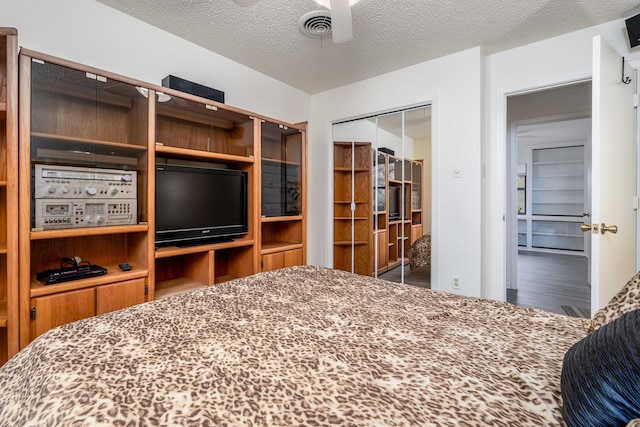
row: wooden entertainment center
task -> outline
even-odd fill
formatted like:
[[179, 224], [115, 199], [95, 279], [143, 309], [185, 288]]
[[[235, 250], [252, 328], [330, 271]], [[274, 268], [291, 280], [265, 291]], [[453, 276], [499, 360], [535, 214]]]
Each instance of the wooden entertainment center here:
[[[0, 351], [0, 365], [43, 332], [62, 324], [201, 287], [216, 284], [262, 271], [306, 263], [306, 123], [290, 124], [205, 99], [22, 48], [18, 56], [15, 31], [0, 31], [0, 82], [0, 122], [3, 131], [0, 140]], [[163, 163], [232, 169], [246, 172], [248, 179], [248, 232], [235, 240], [180, 247], [155, 245], [155, 209], [180, 209], [180, 206], [155, 207], [155, 166]], [[92, 199], [97, 189], [75, 185], [75, 180], [60, 174], [51, 179], [43, 197], [61, 201], [59, 205], [39, 201], [34, 194], [35, 165], [119, 171], [137, 178], [134, 218], [127, 220], [127, 214], [112, 216], [123, 222], [110, 225], [103, 212], [79, 202]], [[60, 267], [62, 258], [75, 258], [107, 268], [105, 275], [46, 285], [35, 277], [39, 272]], [[109, 198], [107, 193], [118, 194], [125, 190], [118, 187], [98, 192], [97, 197]], [[36, 205], [40, 202], [46, 220], [36, 225]], [[70, 214], [67, 206], [82, 205], [81, 218]], [[131, 270], [121, 271], [119, 263], [130, 263]], [[18, 134], [16, 119], [19, 107], [21, 120]], [[106, 204], [110, 214], [118, 207]]]

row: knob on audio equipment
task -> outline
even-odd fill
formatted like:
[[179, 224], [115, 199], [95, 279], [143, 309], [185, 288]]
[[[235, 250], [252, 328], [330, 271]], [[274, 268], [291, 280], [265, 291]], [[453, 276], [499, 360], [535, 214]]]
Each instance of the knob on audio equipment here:
[[86, 190], [87, 194], [92, 195], [98, 194], [97, 193], [97, 189], [94, 185], [86, 187]]

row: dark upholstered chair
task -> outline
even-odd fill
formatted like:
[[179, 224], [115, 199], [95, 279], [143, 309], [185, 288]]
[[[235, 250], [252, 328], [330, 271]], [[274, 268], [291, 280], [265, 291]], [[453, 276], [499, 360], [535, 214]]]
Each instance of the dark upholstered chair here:
[[422, 236], [415, 241], [411, 246], [409, 252], [409, 256], [410, 270], [413, 270], [422, 267], [430, 266], [431, 252], [431, 237], [430, 233], [429, 233]]

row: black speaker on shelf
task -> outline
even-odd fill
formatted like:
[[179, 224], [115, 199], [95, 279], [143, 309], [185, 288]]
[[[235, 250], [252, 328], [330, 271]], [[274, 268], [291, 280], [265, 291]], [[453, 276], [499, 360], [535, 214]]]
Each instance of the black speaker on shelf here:
[[625, 21], [628, 35], [631, 48], [640, 45], [640, 14], [629, 18]]
[[194, 95], [222, 103], [224, 103], [225, 92], [196, 83], [171, 75], [169, 75], [162, 80], [162, 86], [177, 90]]

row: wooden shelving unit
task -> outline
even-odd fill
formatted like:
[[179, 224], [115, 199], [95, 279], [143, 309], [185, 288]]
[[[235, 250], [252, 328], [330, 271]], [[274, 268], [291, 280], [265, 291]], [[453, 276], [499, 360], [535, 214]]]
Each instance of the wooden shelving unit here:
[[334, 142], [334, 268], [370, 276], [373, 270], [373, 260], [371, 255], [373, 251], [372, 216], [373, 210], [371, 192], [372, 187], [371, 158], [371, 144], [367, 142]]
[[[168, 101], [155, 103], [155, 142], [150, 148], [154, 153], [155, 164], [168, 163], [216, 168], [229, 168], [246, 172], [250, 181], [249, 231], [246, 235], [233, 241], [185, 247], [171, 247], [149, 248], [155, 255], [151, 281], [154, 285], [150, 297], [157, 299], [205, 286], [210, 286], [257, 272], [256, 239], [256, 186], [258, 176], [255, 158], [259, 157], [255, 141], [258, 120], [246, 112], [166, 88], [154, 88], [171, 97]], [[155, 195], [155, 187], [150, 191]]]
[[[58, 325], [202, 287], [215, 285], [266, 270], [306, 263], [306, 123], [288, 124], [175, 90], [142, 82], [44, 54], [23, 49], [18, 59], [15, 33], [0, 31], [3, 63], [0, 67], [0, 81], [8, 84], [0, 88], [0, 123], [4, 132], [0, 138], [0, 356], [0, 363], [41, 334]], [[181, 247], [156, 247], [156, 172], [157, 164], [175, 164], [241, 171], [248, 180], [248, 232], [235, 240]], [[42, 222], [36, 227], [33, 177], [38, 164], [49, 168], [66, 167], [127, 172], [136, 176], [135, 220], [124, 224], [87, 223], [95, 226], [59, 227]], [[60, 266], [61, 259], [75, 256], [107, 268], [105, 275], [49, 285], [36, 280], [38, 272]], [[272, 206], [275, 197], [265, 197], [265, 192], [277, 187], [284, 190], [277, 196], [279, 207]], [[76, 188], [74, 193], [86, 199], [90, 189]], [[18, 89], [22, 119], [17, 133]], [[118, 265], [123, 262], [131, 264], [131, 271], [121, 271]], [[23, 248], [18, 263], [18, 242]], [[17, 81], [18, 71], [21, 77], [19, 88]], [[69, 192], [62, 187], [54, 191]], [[18, 135], [21, 145], [18, 157]]]
[[360, 274], [373, 275], [375, 271], [382, 273], [406, 262], [411, 244], [423, 234], [422, 201], [422, 172], [423, 164], [421, 160], [400, 159], [385, 153], [374, 151], [369, 142], [334, 142], [334, 268], [355, 272]]
[[0, 28], [0, 366], [19, 350], [18, 275], [18, 234], [17, 229], [18, 207], [18, 56], [17, 31], [12, 28]]

